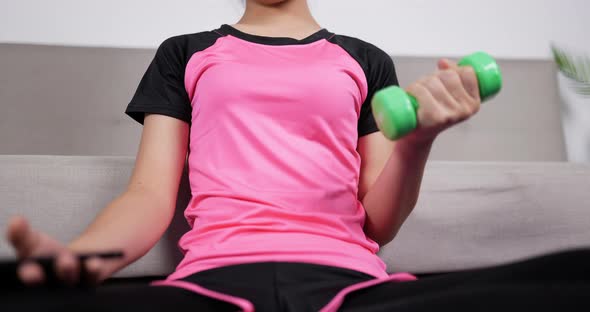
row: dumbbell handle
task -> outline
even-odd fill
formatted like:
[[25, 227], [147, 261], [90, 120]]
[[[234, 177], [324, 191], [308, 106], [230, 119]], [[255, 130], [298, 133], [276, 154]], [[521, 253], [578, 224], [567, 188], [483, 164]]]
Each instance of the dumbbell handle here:
[[[390, 140], [395, 140], [400, 138], [412, 131], [417, 127], [417, 112], [419, 104], [416, 98], [402, 89], [396, 86], [391, 86], [378, 91], [374, 96], [371, 103], [374, 116], [378, 127], [383, 134]], [[481, 100], [485, 101], [490, 99], [498, 93], [502, 87], [502, 76], [499, 67], [494, 59], [488, 54], [484, 52], [476, 52], [461, 59], [458, 63], [459, 66], [471, 66], [474, 70], [477, 76]]]

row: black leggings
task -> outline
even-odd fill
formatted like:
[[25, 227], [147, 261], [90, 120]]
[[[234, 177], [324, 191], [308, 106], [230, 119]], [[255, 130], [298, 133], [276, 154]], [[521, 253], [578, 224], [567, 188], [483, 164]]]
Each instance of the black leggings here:
[[[388, 282], [353, 292], [346, 296], [338, 311], [433, 311], [437, 310], [472, 311], [590, 311], [590, 249], [584, 249], [550, 254], [504, 265], [439, 275], [406, 282]], [[229, 266], [196, 273], [183, 279], [209, 289], [249, 300], [253, 303], [257, 311], [319, 311], [343, 288], [373, 278], [363, 273], [335, 267], [303, 263], [265, 262]], [[0, 292], [0, 311], [61, 311], [69, 309], [80, 311], [171, 311], [238, 311], [237, 306], [175, 287], [131, 284], [127, 285], [103, 285], [93, 289], [31, 289]]]

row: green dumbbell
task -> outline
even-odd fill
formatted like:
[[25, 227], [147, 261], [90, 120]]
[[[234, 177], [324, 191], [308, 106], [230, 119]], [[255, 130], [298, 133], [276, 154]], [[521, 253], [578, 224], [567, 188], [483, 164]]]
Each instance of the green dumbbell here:
[[[413, 95], [409, 94], [399, 87], [395, 86], [389, 86], [375, 93], [371, 103], [373, 114], [379, 129], [389, 140], [396, 140], [413, 131], [417, 125], [417, 112], [419, 105], [417, 100]], [[481, 101], [485, 101], [496, 95], [500, 90], [502, 86], [502, 76], [499, 67], [494, 59], [488, 54], [484, 52], [477, 52], [462, 59], [458, 62], [458, 66], [471, 66], [475, 71], [478, 81]]]

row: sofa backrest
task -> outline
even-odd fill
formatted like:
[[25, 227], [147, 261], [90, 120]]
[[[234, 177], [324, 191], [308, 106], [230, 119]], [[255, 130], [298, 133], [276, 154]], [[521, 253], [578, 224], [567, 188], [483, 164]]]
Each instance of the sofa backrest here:
[[[139, 142], [142, 127], [123, 113], [155, 52], [153, 49], [133, 49], [4, 44], [0, 44], [0, 154], [135, 156]], [[504, 88], [498, 96], [484, 105], [478, 114], [466, 122], [450, 129], [439, 137], [432, 150], [431, 160], [505, 161], [565, 161], [565, 151], [561, 127], [560, 103], [556, 79], [556, 69], [552, 60], [498, 60], [504, 74]], [[437, 58], [394, 56], [397, 74], [403, 87], [436, 69]]]

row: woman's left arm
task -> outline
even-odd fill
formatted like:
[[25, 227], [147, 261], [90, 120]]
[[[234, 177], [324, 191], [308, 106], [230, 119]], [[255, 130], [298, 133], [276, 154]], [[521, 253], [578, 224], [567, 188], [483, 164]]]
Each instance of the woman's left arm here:
[[406, 91], [415, 96], [420, 104], [418, 111], [418, 126], [412, 133], [396, 141], [389, 141], [379, 131], [359, 138], [358, 151], [361, 156], [361, 165], [358, 196], [366, 210], [365, 233], [380, 245], [385, 245], [393, 239], [417, 203], [421, 183], [426, 163], [433, 143], [438, 134], [451, 126], [467, 119], [478, 111], [481, 103], [477, 80], [473, 69], [466, 67], [459, 67], [445, 58], [438, 62], [439, 71], [429, 76], [424, 77], [406, 88]]

